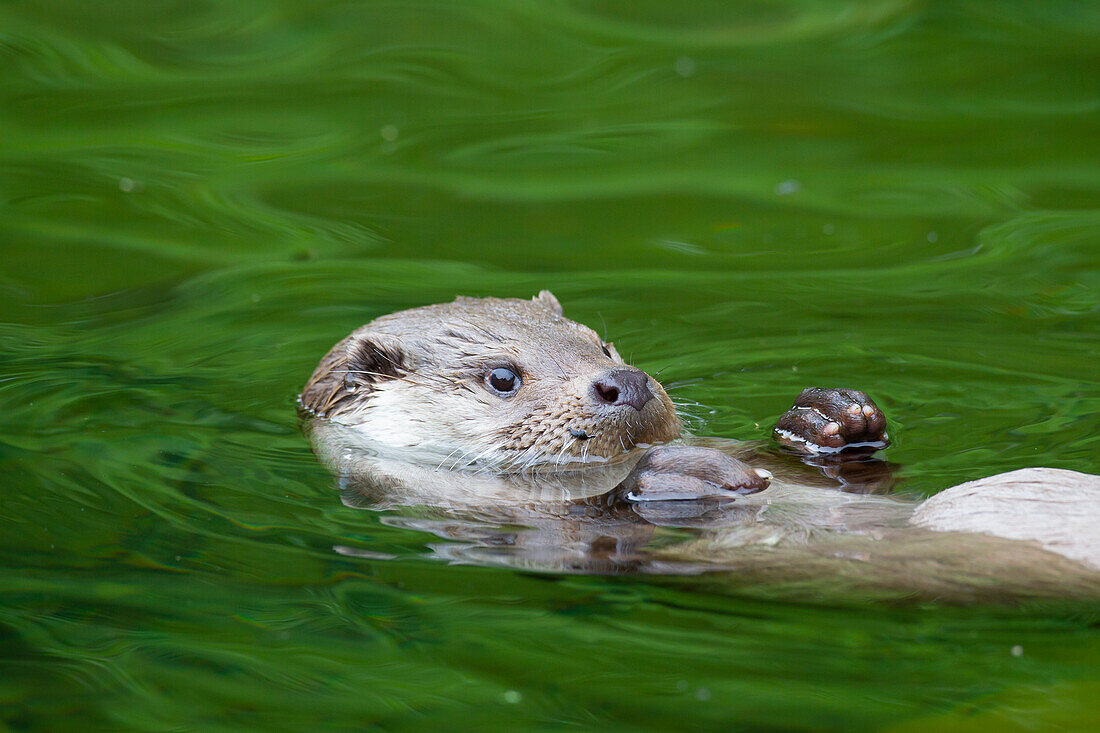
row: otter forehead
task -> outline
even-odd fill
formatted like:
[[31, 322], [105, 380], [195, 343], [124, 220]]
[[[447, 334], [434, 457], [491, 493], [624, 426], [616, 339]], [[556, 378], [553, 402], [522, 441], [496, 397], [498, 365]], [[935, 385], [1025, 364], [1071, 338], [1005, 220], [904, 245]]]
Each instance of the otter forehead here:
[[395, 337], [400, 340], [413, 368], [477, 365], [482, 361], [507, 360], [531, 372], [574, 373], [588, 369], [606, 368], [611, 353], [594, 330], [562, 316], [553, 296], [546, 293], [533, 300], [461, 297], [451, 303], [426, 306], [380, 317], [366, 326], [363, 330]]

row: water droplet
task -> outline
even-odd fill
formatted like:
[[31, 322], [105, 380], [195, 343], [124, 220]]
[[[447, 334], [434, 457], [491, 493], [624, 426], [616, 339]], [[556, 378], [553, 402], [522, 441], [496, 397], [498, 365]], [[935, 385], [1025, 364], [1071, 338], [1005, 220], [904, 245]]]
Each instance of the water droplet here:
[[797, 192], [801, 189], [802, 185], [800, 181], [793, 179], [789, 179], [776, 184], [774, 188], [775, 194], [781, 196], [793, 194]]
[[696, 67], [694, 60], [686, 56], [680, 56], [674, 63], [674, 69], [676, 73], [682, 77], [690, 77], [695, 73]]

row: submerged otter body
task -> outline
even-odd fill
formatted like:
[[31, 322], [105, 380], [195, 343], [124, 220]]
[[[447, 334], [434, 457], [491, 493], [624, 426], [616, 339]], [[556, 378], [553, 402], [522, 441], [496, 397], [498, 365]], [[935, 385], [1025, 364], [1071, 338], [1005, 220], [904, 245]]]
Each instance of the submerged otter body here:
[[[741, 576], [798, 581], [828, 573], [859, 579], [858, 586], [911, 591], [941, 598], [972, 598], [991, 589], [988, 574], [1016, 595], [1100, 595], [1100, 477], [1048, 469], [1029, 469], [946, 490], [922, 505], [888, 496], [860, 495], [889, 489], [892, 465], [847, 452], [853, 447], [873, 450], [887, 445], [885, 417], [864, 393], [848, 390], [806, 390], [776, 426], [775, 441], [804, 456], [801, 461], [759, 444], [685, 437], [671, 400], [654, 378], [628, 364], [590, 328], [566, 319], [556, 298], [546, 290], [531, 300], [464, 298], [383, 316], [354, 331], [324, 356], [298, 399], [318, 453], [339, 478], [346, 504], [384, 509], [406, 506], [437, 507], [446, 518], [413, 522], [448, 539], [472, 542], [472, 554], [529, 567], [586, 572], [695, 572], [725, 569]], [[705, 534], [688, 542], [647, 544], [662, 527], [693, 527]]]

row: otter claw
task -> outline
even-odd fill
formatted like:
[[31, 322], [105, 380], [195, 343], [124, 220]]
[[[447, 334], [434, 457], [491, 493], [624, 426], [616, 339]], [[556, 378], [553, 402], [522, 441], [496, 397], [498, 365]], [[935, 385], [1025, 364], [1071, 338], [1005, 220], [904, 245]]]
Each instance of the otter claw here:
[[806, 453], [832, 453], [855, 448], [875, 450], [888, 446], [885, 416], [867, 395], [856, 390], [811, 388], [803, 391], [792, 409], [782, 415], [777, 422], [774, 432], [775, 440], [786, 446]]

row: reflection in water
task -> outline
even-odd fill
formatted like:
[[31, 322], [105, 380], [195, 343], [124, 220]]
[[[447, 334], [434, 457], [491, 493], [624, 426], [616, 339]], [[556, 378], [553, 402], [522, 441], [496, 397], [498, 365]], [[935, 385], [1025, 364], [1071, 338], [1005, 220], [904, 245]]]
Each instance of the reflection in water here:
[[[630, 502], [620, 484], [641, 457], [636, 451], [623, 461], [572, 471], [508, 474], [451, 471], [387, 458], [352, 437], [344, 427], [317, 420], [310, 427], [316, 452], [337, 476], [343, 502], [351, 507], [384, 512], [383, 525], [428, 533], [446, 541], [427, 544], [430, 557], [452, 563], [563, 573], [691, 575], [723, 572], [734, 585], [761, 585], [829, 595], [857, 591], [961, 601], [1003, 599], [1021, 596], [1095, 596], [1100, 594], [1100, 575], [1034, 546], [984, 535], [930, 532], [907, 525], [916, 502], [874, 492], [888, 486], [893, 467], [880, 461], [855, 460], [849, 468], [835, 458], [813, 469], [760, 450], [758, 446], [715, 439], [696, 440], [765, 466], [775, 475], [770, 487], [759, 493], [720, 499]], [[342, 545], [336, 551], [353, 557], [363, 553]]]

